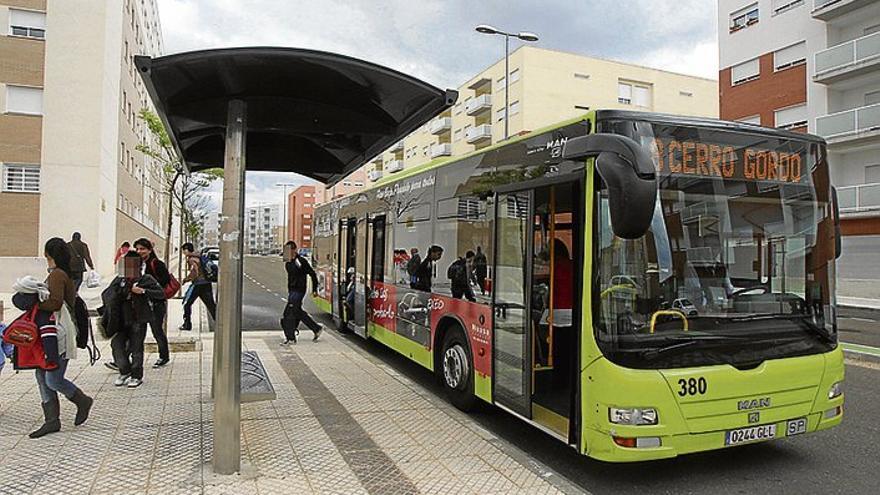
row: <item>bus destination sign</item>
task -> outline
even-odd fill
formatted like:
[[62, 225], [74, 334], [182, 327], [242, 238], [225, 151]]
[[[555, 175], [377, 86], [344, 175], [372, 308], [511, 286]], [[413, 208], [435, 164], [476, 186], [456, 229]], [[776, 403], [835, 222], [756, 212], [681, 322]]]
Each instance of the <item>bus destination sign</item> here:
[[663, 175], [681, 175], [749, 181], [768, 181], [788, 183], [799, 183], [804, 179], [803, 166], [806, 150], [784, 152], [753, 147], [738, 147], [694, 141], [683, 141], [655, 137], [652, 152], [658, 174]]

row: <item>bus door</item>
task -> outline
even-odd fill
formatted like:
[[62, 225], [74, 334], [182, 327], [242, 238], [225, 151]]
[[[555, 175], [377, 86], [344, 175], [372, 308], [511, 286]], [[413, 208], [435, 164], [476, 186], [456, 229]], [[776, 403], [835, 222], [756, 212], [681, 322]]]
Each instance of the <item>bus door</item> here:
[[[374, 216], [371, 220], [370, 237], [368, 241], [368, 247], [370, 252], [369, 283], [367, 289], [370, 301], [374, 296], [374, 291], [379, 291], [383, 290], [385, 255], [386, 246], [385, 233], [386, 219], [385, 215]], [[367, 314], [368, 319], [371, 315]], [[377, 292], [376, 297], [380, 294]], [[370, 303], [366, 306], [370, 307]]]
[[356, 220], [355, 232], [352, 241], [352, 265], [354, 269], [355, 277], [352, 317], [348, 322], [351, 330], [362, 337], [366, 337], [366, 314], [367, 308], [366, 289], [368, 280], [367, 269], [369, 262], [367, 255], [367, 246], [368, 232], [367, 217], [363, 216]]
[[354, 217], [340, 220], [339, 237], [337, 277], [337, 287], [339, 314], [343, 328], [347, 328], [349, 320], [353, 320], [355, 299], [353, 289], [353, 282], [356, 282], [355, 269], [356, 255], [355, 246], [356, 248], [355, 238], [357, 234], [357, 221]]
[[575, 440], [576, 434], [572, 418], [576, 418], [578, 351], [580, 347], [580, 324], [576, 315], [579, 273], [582, 265], [582, 244], [580, 182], [541, 181], [531, 190], [499, 194], [496, 210], [496, 278], [494, 330], [494, 386], [496, 402], [537, 423], [560, 438], [570, 442]]

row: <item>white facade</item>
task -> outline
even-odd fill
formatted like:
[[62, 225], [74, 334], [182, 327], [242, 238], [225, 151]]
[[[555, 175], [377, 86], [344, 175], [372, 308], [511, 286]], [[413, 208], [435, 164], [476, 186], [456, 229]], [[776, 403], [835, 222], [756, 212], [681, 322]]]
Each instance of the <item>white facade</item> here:
[[263, 205], [247, 208], [244, 221], [245, 225], [245, 251], [251, 254], [270, 254], [280, 251], [280, 241], [277, 237], [277, 227], [281, 225], [281, 205]]

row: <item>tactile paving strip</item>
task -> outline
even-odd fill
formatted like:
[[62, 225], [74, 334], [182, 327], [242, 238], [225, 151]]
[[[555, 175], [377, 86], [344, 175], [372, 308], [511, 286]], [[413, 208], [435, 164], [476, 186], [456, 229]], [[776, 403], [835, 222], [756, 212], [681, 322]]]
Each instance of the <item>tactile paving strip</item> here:
[[294, 353], [284, 353], [276, 349], [275, 356], [327, 434], [355, 475], [371, 495], [398, 494], [416, 494], [420, 492], [415, 485], [397, 466], [329, 390], [299, 356]]

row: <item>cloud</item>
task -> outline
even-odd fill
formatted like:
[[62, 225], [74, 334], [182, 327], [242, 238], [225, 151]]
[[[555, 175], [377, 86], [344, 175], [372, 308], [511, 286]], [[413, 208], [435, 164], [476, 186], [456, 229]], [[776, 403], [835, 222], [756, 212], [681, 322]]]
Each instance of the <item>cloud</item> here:
[[[362, 0], [324, 0], [320, 2], [300, 0], [158, 0], [167, 53], [207, 48], [237, 46], [290, 46], [336, 52], [376, 62], [426, 80], [438, 86], [456, 87], [503, 55], [503, 43], [500, 37], [482, 35], [473, 31], [476, 24], [487, 23], [509, 31], [528, 30], [540, 35], [538, 46], [659, 67], [670, 66], [669, 61], [691, 59], [691, 64], [675, 64], [676, 69], [697, 75], [709, 74], [707, 67], [717, 65], [717, 52], [708, 48], [716, 44], [716, 2], [709, 0], [596, 0], [590, 1], [550, 0], [541, 2], [490, 0], [475, 2], [467, 0], [388, 0], [381, 2]], [[698, 46], [707, 47], [700, 51], [693, 50]], [[511, 50], [519, 44], [513, 40]], [[651, 57], [653, 52], [662, 58]]]

